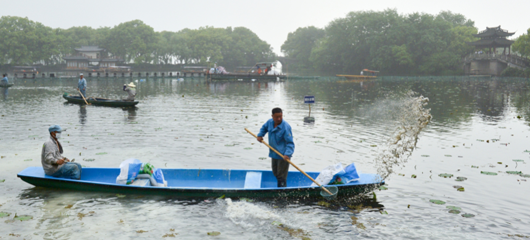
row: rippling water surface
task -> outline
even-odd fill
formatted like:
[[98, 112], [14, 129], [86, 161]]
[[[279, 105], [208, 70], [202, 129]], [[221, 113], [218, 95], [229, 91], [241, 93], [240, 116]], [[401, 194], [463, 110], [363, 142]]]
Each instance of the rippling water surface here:
[[[0, 237], [27, 239], [147, 238], [292, 239], [355, 239], [359, 238], [390, 239], [515, 239], [529, 237], [530, 178], [505, 172], [518, 171], [530, 175], [529, 158], [530, 81], [521, 79], [419, 78], [386, 77], [373, 82], [360, 83], [330, 78], [289, 80], [285, 82], [240, 82], [208, 83], [200, 79], [151, 79], [138, 83], [137, 109], [127, 109], [69, 104], [60, 96], [65, 92], [73, 94], [76, 80], [17, 80], [0, 102]], [[269, 150], [244, 131], [245, 127], [256, 133], [275, 107], [284, 108], [284, 119], [292, 126], [296, 147], [293, 161], [306, 171], [319, 171], [330, 164], [355, 162], [359, 171], [386, 174], [387, 190], [377, 190], [372, 194], [339, 202], [305, 202], [277, 200], [201, 199], [184, 199], [146, 196], [132, 196], [119, 197], [114, 194], [66, 191], [36, 188], [17, 178], [16, 174], [27, 167], [40, 165], [41, 146], [48, 138], [47, 126], [57, 124], [67, 129], [62, 138], [65, 156], [88, 167], [118, 167], [121, 161], [133, 157], [163, 168], [270, 169], [270, 160], [265, 158]], [[128, 79], [89, 79], [88, 96], [111, 98], [125, 98], [121, 87]], [[315, 95], [316, 101], [310, 114], [317, 119], [314, 125], [303, 124], [303, 118], [308, 115], [308, 106], [303, 103], [303, 95]], [[13, 221], [15, 214], [33, 216], [29, 221]], [[424, 128], [420, 127], [422, 119], [430, 114], [432, 118]], [[460, 207], [459, 214], [449, 213], [447, 206]], [[454, 174], [451, 178], [439, 177], [442, 173]], [[207, 236], [213, 231], [221, 233], [218, 237]], [[480, 171], [493, 172], [498, 175], [482, 175]], [[443, 205], [434, 204], [430, 200], [444, 201]], [[455, 181], [456, 177], [466, 177], [466, 181]], [[462, 217], [467, 213], [474, 217]]]

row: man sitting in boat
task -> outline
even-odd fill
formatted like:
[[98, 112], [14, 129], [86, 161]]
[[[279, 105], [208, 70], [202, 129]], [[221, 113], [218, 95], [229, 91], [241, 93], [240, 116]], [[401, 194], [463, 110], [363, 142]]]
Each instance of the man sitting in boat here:
[[261, 143], [265, 134], [269, 133], [269, 145], [281, 153], [284, 156], [283, 160], [280, 156], [273, 151], [269, 149], [269, 157], [271, 157], [273, 174], [277, 179], [277, 187], [287, 187], [286, 181], [290, 164], [285, 159], [290, 160], [294, 151], [294, 147], [295, 147], [292, 134], [291, 127], [286, 121], [283, 121], [283, 114], [281, 108], [274, 108], [272, 111], [272, 118], [270, 119], [262, 126], [257, 139]]
[[134, 101], [135, 95], [136, 95], [136, 91], [135, 87], [136, 87], [133, 82], [132, 82], [128, 84], [124, 84], [123, 89], [124, 92], [125, 90], [128, 94], [128, 97], [122, 100], [127, 101]]
[[3, 74], [3, 78], [1, 82], [2, 85], [7, 85], [9, 82], [6, 74]]
[[53, 125], [49, 127], [50, 137], [47, 142], [44, 143], [42, 151], [41, 160], [45, 174], [51, 176], [61, 178], [80, 179], [81, 177], [82, 168], [80, 164], [76, 163], [70, 162], [70, 160], [62, 156], [63, 150], [62, 146], [58, 140], [61, 136], [62, 128], [58, 125]]

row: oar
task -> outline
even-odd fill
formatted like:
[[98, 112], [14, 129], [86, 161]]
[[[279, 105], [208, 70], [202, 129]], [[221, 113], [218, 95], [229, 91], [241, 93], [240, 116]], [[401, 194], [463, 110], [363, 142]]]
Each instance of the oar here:
[[78, 88], [77, 90], [80, 94], [84, 100], [87, 105], [90, 105], [90, 103], [88, 103], [84, 96], [80, 91]]
[[[322, 190], [326, 192], [330, 196], [325, 196], [321, 191], [321, 195], [327, 198], [332, 198], [336, 196], [338, 192], [338, 187], [337, 190], [334, 194], [324, 187], [317, 182], [311, 177], [302, 170], [289, 160], [288, 159], [284, 159], [284, 156], [275, 149], [269, 145], [264, 141], [260, 141], [276, 153], [281, 157], [288, 162], [312, 181], [320, 187], [322, 188]], [[246, 131], [257, 139], [258, 137], [247, 129], [246, 127], [245, 129]]]

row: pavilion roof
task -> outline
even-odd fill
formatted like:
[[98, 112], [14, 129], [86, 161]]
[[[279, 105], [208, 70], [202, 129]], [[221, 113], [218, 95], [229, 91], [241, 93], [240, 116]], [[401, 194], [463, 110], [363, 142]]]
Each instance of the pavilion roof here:
[[473, 42], [467, 42], [467, 44], [475, 46], [480, 48], [481, 47], [507, 47], [511, 46], [514, 42], [514, 41], [503, 38], [495, 38], [491, 39], [481, 39], [477, 41]]
[[500, 28], [502, 27], [499, 26], [497, 27], [491, 27], [493, 28], [486, 27], [486, 30], [484, 30], [478, 33], [479, 34], [474, 34], [473, 36], [481, 38], [503, 37], [505, 37], [511, 36], [515, 34], [515, 32], [513, 32], [511, 33], [506, 30]]

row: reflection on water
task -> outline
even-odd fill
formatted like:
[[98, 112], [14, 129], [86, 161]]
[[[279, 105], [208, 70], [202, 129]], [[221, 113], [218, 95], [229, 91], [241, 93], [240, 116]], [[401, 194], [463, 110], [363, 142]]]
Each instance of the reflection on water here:
[[[174, 236], [186, 239], [204, 238], [208, 232], [217, 231], [226, 239], [289, 239], [307, 237], [314, 239], [390, 238], [443, 239], [502, 239], [518, 234], [524, 237], [530, 236], [526, 213], [530, 208], [528, 186], [530, 178], [506, 172], [519, 171], [530, 174], [528, 138], [530, 122], [530, 82], [524, 79], [500, 79], [389, 77], [382, 77], [375, 81], [359, 83], [332, 78], [290, 80], [285, 82], [207, 82], [202, 79], [148, 79], [137, 83], [137, 108], [130, 109], [64, 104], [63, 92], [74, 94], [77, 80], [39, 79], [20, 83], [10, 89], [8, 101], [0, 101], [0, 181], [0, 192], [0, 212], [34, 216], [32, 220], [21, 222], [0, 222], [0, 237], [5, 238], [11, 233], [27, 238], [67, 239], [86, 238], [87, 233], [96, 238], [156, 238]], [[39, 166], [42, 145], [48, 136], [47, 127], [54, 123], [68, 128], [68, 134], [63, 136], [64, 155], [88, 167], [118, 167], [123, 160], [133, 157], [162, 168], [270, 169], [267, 148], [257, 143], [243, 128], [256, 132], [269, 117], [273, 107], [284, 108], [284, 119], [292, 126], [296, 147], [293, 161], [305, 171], [318, 171], [336, 162], [355, 163], [359, 171], [376, 173], [381, 166], [390, 166], [385, 187], [363, 198], [336, 202], [303, 202], [275, 200], [201, 199], [188, 200], [137, 195], [120, 197], [113, 194], [79, 192], [35, 188], [21, 181], [14, 174], [29, 166]], [[88, 95], [112, 99], [123, 98], [122, 86], [131, 79], [90, 79]], [[308, 106], [302, 102], [305, 95], [314, 95], [316, 99], [310, 115], [317, 120], [308, 126], [303, 120], [308, 114]], [[451, 214], [447, 206], [459, 207], [462, 214]], [[446, 205], [435, 205], [430, 200], [442, 200]], [[438, 177], [442, 173], [454, 174], [452, 178]], [[474, 214], [473, 218], [461, 217], [465, 213]], [[482, 171], [493, 172], [498, 175], [483, 175]], [[466, 181], [455, 181], [455, 177], [465, 177]], [[464, 187], [465, 191], [458, 191], [454, 186]]]
[[6, 100], [7, 100], [9, 88], [3, 88], [3, 99]]

